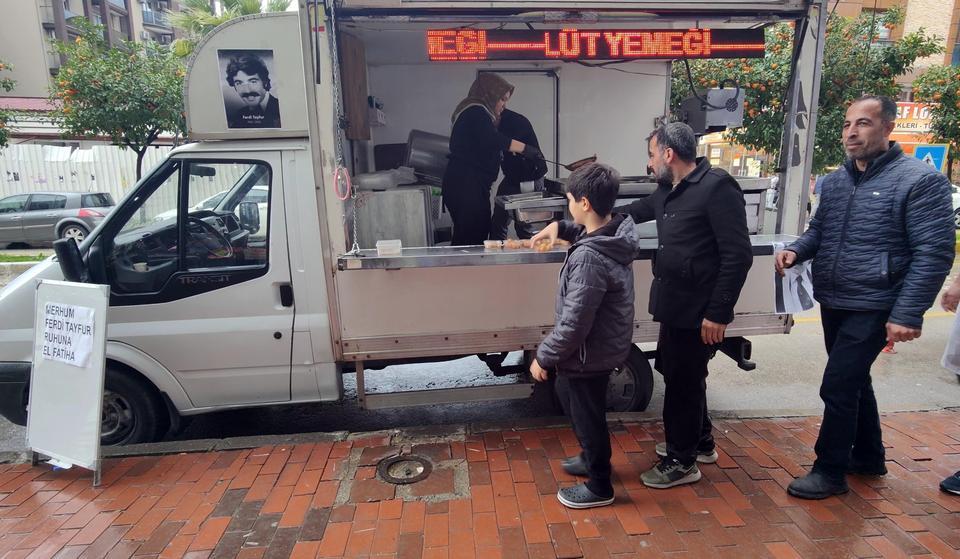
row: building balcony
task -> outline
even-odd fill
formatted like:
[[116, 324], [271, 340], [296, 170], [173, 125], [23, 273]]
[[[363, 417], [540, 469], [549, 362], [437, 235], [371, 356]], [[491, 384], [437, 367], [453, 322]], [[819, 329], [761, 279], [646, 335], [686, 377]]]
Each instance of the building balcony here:
[[164, 29], [170, 29], [172, 28], [166, 16], [163, 12], [144, 10], [142, 12], [143, 24]]
[[[116, 12], [126, 15], [127, 13], [127, 9], [126, 4], [124, 0], [106, 0], [112, 9]], [[99, 7], [101, 0], [91, 0], [93, 5]]]

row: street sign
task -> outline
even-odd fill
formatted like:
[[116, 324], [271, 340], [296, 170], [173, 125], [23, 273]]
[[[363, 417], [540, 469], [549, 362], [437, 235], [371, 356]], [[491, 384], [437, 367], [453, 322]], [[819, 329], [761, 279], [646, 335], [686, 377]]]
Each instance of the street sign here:
[[914, 157], [930, 165], [942, 173], [946, 173], [947, 152], [948, 148], [948, 144], [918, 144], [914, 151]]
[[36, 296], [34, 355], [31, 372], [27, 426], [27, 442], [36, 462], [37, 453], [49, 457], [52, 465], [63, 468], [78, 466], [94, 471], [94, 486], [99, 486], [101, 469], [100, 452], [100, 435], [105, 357], [107, 315], [109, 286], [42, 280], [37, 287]]

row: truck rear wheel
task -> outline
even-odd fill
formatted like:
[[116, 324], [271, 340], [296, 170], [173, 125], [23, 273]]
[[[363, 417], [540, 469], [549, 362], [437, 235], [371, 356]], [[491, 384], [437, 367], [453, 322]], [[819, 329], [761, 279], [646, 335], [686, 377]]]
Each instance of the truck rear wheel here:
[[653, 373], [646, 355], [638, 346], [632, 345], [627, 359], [624, 364], [612, 373], [608, 387], [607, 403], [609, 411], [619, 412], [642, 411], [646, 410], [652, 397], [653, 389]]
[[154, 389], [135, 375], [132, 371], [110, 365], [106, 372], [101, 421], [101, 444], [105, 446], [133, 444], [152, 442], [160, 439], [167, 429], [167, 413], [162, 401]]

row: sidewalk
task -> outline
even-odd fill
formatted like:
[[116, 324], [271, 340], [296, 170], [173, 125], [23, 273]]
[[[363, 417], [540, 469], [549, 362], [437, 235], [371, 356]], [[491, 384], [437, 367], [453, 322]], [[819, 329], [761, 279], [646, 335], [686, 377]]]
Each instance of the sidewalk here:
[[[637, 557], [960, 557], [960, 498], [939, 492], [938, 481], [960, 468], [960, 411], [888, 414], [883, 419], [889, 474], [881, 478], [850, 478], [851, 493], [812, 503], [788, 497], [783, 487], [810, 464], [819, 418], [715, 421], [720, 461], [702, 467], [704, 479], [698, 484], [661, 491], [649, 490], [639, 483], [639, 472], [655, 462], [654, 443], [663, 436], [661, 423], [612, 420], [617, 501], [613, 507], [569, 512], [554, 499], [557, 489], [574, 481], [559, 468], [560, 459], [579, 451], [571, 431], [564, 427], [523, 430], [519, 425], [502, 424], [484, 432], [446, 427], [337, 437], [343, 439], [218, 452], [115, 458], [106, 460], [102, 487], [92, 490], [90, 474], [77, 469], [51, 472], [48, 466], [0, 465], [0, 557], [157, 557], [224, 558], [347, 557], [514, 558]], [[424, 481], [394, 486], [379, 480], [376, 463], [403, 450], [428, 459], [434, 469]]]

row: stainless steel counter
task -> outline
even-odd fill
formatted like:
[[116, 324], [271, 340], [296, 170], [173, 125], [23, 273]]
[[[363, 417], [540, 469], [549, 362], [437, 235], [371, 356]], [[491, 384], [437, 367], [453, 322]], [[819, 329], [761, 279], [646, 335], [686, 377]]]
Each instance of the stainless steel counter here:
[[[399, 256], [377, 256], [376, 250], [362, 250], [359, 256], [339, 256], [338, 261], [338, 268], [343, 271], [367, 269], [386, 269], [502, 265], [553, 263], [563, 262], [566, 252], [566, 248], [555, 248], [551, 251], [542, 253], [531, 249], [486, 249], [480, 245], [467, 247], [445, 247], [405, 248]], [[785, 235], [755, 235], [751, 237], [754, 256], [772, 255], [775, 242], [789, 243], [796, 237]], [[657, 239], [642, 239], [637, 260], [649, 260], [655, 254], [658, 244]]]

